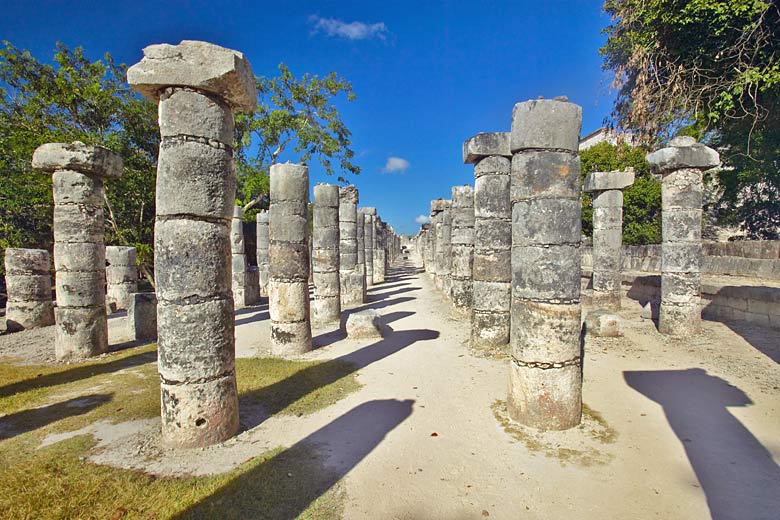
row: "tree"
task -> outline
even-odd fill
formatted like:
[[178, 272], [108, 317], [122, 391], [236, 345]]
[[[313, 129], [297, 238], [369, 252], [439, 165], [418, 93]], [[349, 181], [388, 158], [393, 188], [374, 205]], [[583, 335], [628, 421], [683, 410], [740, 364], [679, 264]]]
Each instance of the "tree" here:
[[[661, 242], [661, 183], [649, 173], [649, 165], [645, 159], [646, 149], [630, 146], [624, 142], [617, 146], [605, 141], [580, 152], [583, 182], [587, 174], [596, 171], [615, 171], [633, 168], [635, 172], [635, 183], [624, 191], [623, 222], [623, 244], [630, 245], [656, 244]], [[590, 193], [583, 192], [582, 226], [584, 235], [592, 236], [592, 198]]]
[[154, 215], [154, 186], [159, 137], [156, 121], [156, 107], [131, 91], [125, 81], [126, 66], [116, 64], [108, 53], [101, 60], [89, 61], [80, 47], [72, 50], [58, 43], [53, 65], [41, 63], [29, 53], [6, 42], [0, 50], [0, 247], [34, 247], [50, 249], [52, 238], [52, 199], [50, 175], [32, 169], [30, 163], [34, 150], [43, 143], [80, 141], [106, 147], [120, 154], [124, 161], [123, 177], [106, 183], [106, 243], [133, 245], [139, 249], [142, 267], [151, 262], [151, 249]]
[[247, 217], [252, 217], [251, 209], [267, 208], [268, 203], [270, 166], [277, 163], [285, 153], [292, 151], [298, 162], [307, 163], [312, 159], [318, 160], [329, 175], [339, 172], [338, 180], [343, 181], [346, 174], [359, 174], [361, 168], [353, 162], [354, 152], [351, 147], [351, 133], [344, 123], [334, 103], [334, 98], [344, 93], [348, 102], [356, 99], [349, 82], [332, 72], [323, 78], [306, 74], [298, 80], [283, 63], [279, 65], [280, 76], [272, 78], [257, 77], [258, 107], [252, 115], [238, 115], [236, 121], [236, 151], [238, 182], [237, 199], [244, 208]]
[[605, 30], [607, 41], [601, 50], [605, 68], [614, 74], [613, 87], [618, 91], [611, 120], [614, 126], [631, 129], [649, 145], [656, 146], [678, 133], [691, 135], [718, 148], [725, 166], [718, 175], [723, 194], [721, 217], [723, 221], [739, 222], [751, 236], [768, 238], [777, 234], [780, 202], [780, 169], [777, 161], [780, 143], [780, 5], [770, 0], [606, 0], [604, 10], [612, 16], [612, 22]]

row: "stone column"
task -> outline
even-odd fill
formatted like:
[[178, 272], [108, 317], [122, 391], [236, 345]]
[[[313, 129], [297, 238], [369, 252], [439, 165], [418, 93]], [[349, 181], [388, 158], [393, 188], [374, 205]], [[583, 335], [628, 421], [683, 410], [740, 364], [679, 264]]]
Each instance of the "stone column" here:
[[128, 334], [131, 339], [138, 341], [152, 341], [157, 340], [157, 301], [155, 293], [151, 292], [149, 293], [134, 293], [131, 297], [131, 302], [128, 311], [126, 321]]
[[372, 207], [365, 207], [361, 209], [364, 216], [364, 237], [365, 253], [366, 275], [366, 284], [369, 288], [374, 285], [374, 255], [375, 233], [375, 225], [376, 209]]
[[473, 300], [471, 327], [471, 346], [474, 351], [485, 353], [506, 352], [510, 339], [511, 267], [511, 241], [510, 160], [509, 133], [479, 133], [463, 143], [463, 162], [474, 165], [475, 186], [474, 191], [474, 215]]
[[634, 181], [634, 170], [608, 172], [593, 172], [586, 177], [583, 187], [584, 191], [593, 193], [593, 269], [592, 278], [594, 306], [616, 311], [621, 308], [622, 258], [622, 218], [623, 196], [622, 190], [632, 185]]
[[452, 221], [451, 242], [452, 246], [451, 289], [451, 295], [454, 306], [458, 309], [472, 309], [472, 278], [474, 243], [474, 227], [475, 223], [474, 208], [474, 193], [471, 185], [452, 187]]
[[436, 271], [435, 284], [438, 289], [442, 291], [445, 297], [449, 297], [450, 287], [450, 280], [452, 253], [451, 240], [451, 226], [452, 222], [451, 213], [451, 206], [452, 202], [449, 200], [444, 200], [442, 209], [437, 224], [437, 232], [436, 241], [437, 245], [436, 254]]
[[385, 281], [386, 265], [385, 232], [384, 223], [379, 216], [376, 215], [374, 225], [374, 262], [373, 260], [374, 271], [373, 280], [374, 284], [382, 283]]
[[308, 168], [303, 165], [286, 163], [273, 165], [270, 171], [270, 188], [269, 235], [270, 239], [269, 310], [271, 322], [271, 351], [273, 355], [282, 356], [305, 353], [312, 349], [312, 341], [308, 284], [310, 271], [308, 210], [309, 194], [309, 179]]
[[438, 216], [441, 211], [439, 203], [442, 199], [431, 200], [430, 204], [429, 219], [430, 219], [428, 231], [426, 234], [426, 252], [425, 263], [426, 271], [433, 277], [435, 277], [436, 269], [436, 229], [438, 220]]
[[158, 368], [161, 380], [162, 434], [164, 444], [179, 447], [202, 447], [227, 440], [239, 430], [239, 419], [235, 372], [234, 316], [231, 264], [231, 224], [234, 208], [236, 181], [233, 161], [234, 111], [251, 111], [256, 103], [255, 78], [249, 63], [241, 53], [204, 42], [184, 41], [177, 45], [159, 44], [145, 48], [143, 60], [128, 70], [128, 83], [147, 98], [158, 102], [161, 137], [156, 189], [155, 266], [158, 330]]
[[56, 143], [44, 144], [35, 151], [32, 161], [32, 167], [53, 173], [52, 179], [54, 202], [54, 261], [56, 274], [55, 353], [58, 360], [78, 359], [105, 353], [108, 347], [107, 321], [105, 303], [105, 257], [104, 234], [104, 179], [121, 177], [122, 161], [118, 155], [104, 148], [75, 142], [70, 144]]
[[314, 188], [313, 233], [313, 247], [314, 291], [313, 314], [314, 320], [320, 323], [337, 322], [340, 318], [341, 309], [340, 286], [340, 236], [339, 213], [340, 199], [338, 186], [330, 184], [317, 184]]
[[136, 260], [136, 248], [127, 246], [106, 246], [106, 277], [107, 283], [106, 298], [108, 303], [115, 303], [118, 309], [128, 309], [133, 299], [132, 295], [138, 291], [138, 270]]
[[256, 251], [258, 268], [259, 288], [260, 296], [267, 297], [268, 293], [269, 267], [269, 221], [268, 212], [264, 210], [256, 214]]
[[6, 311], [6, 327], [9, 332], [48, 326], [54, 324], [54, 308], [52, 298], [51, 262], [48, 251], [39, 249], [26, 249], [10, 248], [5, 250], [5, 272], [7, 296]]
[[341, 303], [345, 306], [354, 306], [362, 303], [365, 290], [364, 276], [358, 268], [357, 205], [359, 198], [358, 191], [353, 185], [339, 189], [339, 232], [340, 240], [339, 244], [340, 260]]
[[365, 217], [361, 211], [358, 211], [356, 215], [356, 226], [357, 248], [357, 269], [360, 274], [362, 291], [361, 299], [361, 303], [366, 302], [366, 290], [367, 280], [366, 276], [365, 243]]
[[539, 99], [516, 104], [513, 111], [511, 138], [512, 264], [512, 287], [510, 368], [508, 410], [511, 418], [525, 425], [544, 430], [562, 430], [576, 426], [581, 421], [581, 314], [580, 301], [581, 279], [581, 183], [578, 147], [582, 108], [561, 98], [551, 100]]
[[663, 334], [674, 336], [689, 335], [698, 331], [700, 324], [700, 267], [702, 252], [701, 236], [702, 202], [702, 172], [720, 165], [719, 153], [687, 136], [671, 139], [669, 146], [647, 155], [652, 171], [662, 174], [662, 254], [661, 303], [659, 315], [659, 331]]
[[259, 269], [249, 265], [246, 257], [243, 224], [243, 211], [241, 207], [234, 205], [233, 217], [231, 223], [231, 245], [232, 267], [232, 291], [236, 309], [256, 304], [259, 299]]

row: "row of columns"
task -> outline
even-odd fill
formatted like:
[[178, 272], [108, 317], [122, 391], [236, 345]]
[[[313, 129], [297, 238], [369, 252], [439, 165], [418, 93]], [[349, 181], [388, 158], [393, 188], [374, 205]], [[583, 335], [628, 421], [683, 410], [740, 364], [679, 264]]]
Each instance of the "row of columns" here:
[[[582, 358], [581, 259], [581, 191], [593, 193], [593, 305], [601, 309], [619, 310], [621, 297], [622, 191], [634, 184], [634, 170], [590, 173], [582, 184], [578, 147], [582, 109], [564, 98], [531, 100], [514, 106], [511, 132], [477, 134], [463, 144], [463, 161], [474, 165], [475, 187], [453, 186], [451, 202], [441, 199], [431, 201], [430, 222], [422, 226], [415, 243], [426, 270], [456, 309], [471, 312], [471, 347], [478, 352], [502, 352], [510, 358], [508, 409], [513, 420], [542, 429], [568, 429], [581, 421]], [[718, 153], [688, 137], [673, 138], [668, 147], [646, 156], [652, 170], [662, 176], [662, 218], [663, 224], [662, 299], [658, 330], [663, 334], [680, 335], [697, 330], [700, 319], [700, 284], [702, 171], [718, 166]]]

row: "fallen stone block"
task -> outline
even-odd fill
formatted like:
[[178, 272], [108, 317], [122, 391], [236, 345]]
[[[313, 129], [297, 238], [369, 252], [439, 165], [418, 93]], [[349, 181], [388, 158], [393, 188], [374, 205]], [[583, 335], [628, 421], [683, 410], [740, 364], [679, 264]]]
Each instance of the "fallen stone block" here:
[[624, 335], [623, 331], [622, 318], [605, 310], [595, 310], [588, 315], [586, 319], [586, 332], [593, 337], [621, 337]]
[[347, 337], [350, 339], [382, 338], [382, 330], [381, 317], [380, 313], [374, 310], [366, 310], [355, 313], [349, 315], [346, 324]]

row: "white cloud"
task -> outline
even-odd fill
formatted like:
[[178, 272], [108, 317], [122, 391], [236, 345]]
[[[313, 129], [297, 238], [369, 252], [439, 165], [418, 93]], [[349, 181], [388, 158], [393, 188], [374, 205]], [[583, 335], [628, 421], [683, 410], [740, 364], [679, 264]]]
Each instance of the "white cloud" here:
[[337, 37], [352, 40], [362, 40], [374, 38], [385, 40], [389, 32], [386, 25], [382, 22], [372, 24], [356, 21], [349, 23], [333, 18], [323, 18], [316, 15], [309, 16], [309, 21], [313, 26], [312, 33], [315, 34], [321, 32], [331, 37]]
[[429, 216], [424, 215], [420, 214], [417, 218], [416, 216], [415, 222], [419, 224], [425, 224], [430, 223], [431, 220]]
[[382, 171], [384, 173], [403, 173], [408, 169], [410, 165], [409, 161], [402, 158], [396, 157], [388, 157], [386, 164]]

